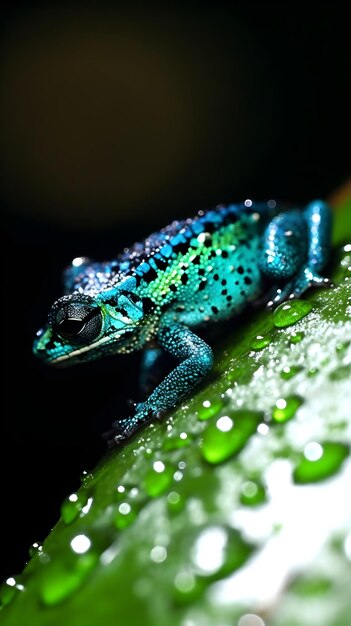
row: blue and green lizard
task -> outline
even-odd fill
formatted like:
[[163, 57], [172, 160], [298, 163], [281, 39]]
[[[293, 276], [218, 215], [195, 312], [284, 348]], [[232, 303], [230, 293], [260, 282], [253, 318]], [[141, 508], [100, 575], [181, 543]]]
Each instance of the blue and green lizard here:
[[154, 389], [145, 400], [134, 405], [131, 417], [114, 421], [109, 436], [110, 446], [122, 442], [148, 421], [159, 417], [190, 394], [209, 372], [213, 364], [213, 350], [197, 333], [204, 326], [234, 317], [251, 302], [264, 297], [268, 305], [273, 307], [289, 298], [299, 297], [310, 286], [328, 286], [332, 283], [320, 274], [328, 259], [330, 249], [332, 217], [330, 208], [324, 201], [316, 200], [303, 209], [280, 211], [275, 202], [257, 203], [247, 200], [241, 204], [219, 206], [206, 212], [200, 211], [192, 218], [175, 222], [146, 238], [144, 242], [135, 244], [111, 261], [95, 262], [78, 256], [64, 274], [65, 295], [57, 300], [50, 309], [47, 326], [38, 332], [34, 345], [34, 353], [51, 365], [63, 365], [95, 359], [105, 355], [143, 350], [143, 383], [146, 388], [164, 353], [169, 352], [179, 363]]

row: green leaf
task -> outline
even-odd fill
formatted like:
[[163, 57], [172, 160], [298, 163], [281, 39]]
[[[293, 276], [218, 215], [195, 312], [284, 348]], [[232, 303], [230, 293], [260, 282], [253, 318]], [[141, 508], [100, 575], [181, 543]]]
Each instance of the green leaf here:
[[206, 384], [162, 421], [149, 425], [122, 448], [108, 453], [99, 464], [63, 502], [60, 519], [42, 546], [32, 547], [32, 557], [21, 576], [7, 579], [0, 591], [0, 624], [7, 626], [30, 624], [37, 626], [110, 626], [118, 624], [152, 626], [183, 626], [236, 624], [245, 613], [262, 614], [271, 626], [350, 625], [349, 592], [351, 585], [351, 529], [348, 520], [351, 471], [350, 455], [351, 267], [351, 245], [350, 206], [348, 198], [336, 212], [335, 246], [329, 271], [337, 287], [308, 291], [302, 300], [303, 315], [296, 314], [291, 324], [277, 323], [277, 315], [265, 310], [255, 311], [221, 328], [221, 335], [213, 342], [216, 365]]

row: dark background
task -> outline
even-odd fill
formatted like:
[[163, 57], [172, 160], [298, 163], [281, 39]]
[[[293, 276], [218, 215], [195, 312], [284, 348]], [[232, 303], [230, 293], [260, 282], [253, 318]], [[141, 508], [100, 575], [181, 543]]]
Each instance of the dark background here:
[[350, 171], [350, 62], [349, 23], [345, 11], [335, 3], [308, 6], [297, 3], [239, 3], [230, 8], [219, 3], [158, 6], [150, 3], [123, 10], [108, 4], [28, 4], [13, 3], [3, 12], [1, 114], [1, 187], [3, 215], [2, 308], [3, 407], [1, 425], [1, 576], [6, 577], [22, 571], [31, 542], [43, 540], [57, 520], [62, 499], [78, 487], [81, 471], [93, 468], [105, 449], [101, 434], [115, 417], [127, 415], [126, 398], [136, 397], [139, 355], [118, 357], [65, 370], [52, 370], [36, 361], [30, 352], [34, 334], [44, 322], [51, 303], [61, 295], [61, 270], [74, 256], [87, 255], [100, 259], [110, 258], [127, 245], [171, 221], [215, 204], [252, 198], [305, 203], [316, 197], [327, 197], [346, 181]]

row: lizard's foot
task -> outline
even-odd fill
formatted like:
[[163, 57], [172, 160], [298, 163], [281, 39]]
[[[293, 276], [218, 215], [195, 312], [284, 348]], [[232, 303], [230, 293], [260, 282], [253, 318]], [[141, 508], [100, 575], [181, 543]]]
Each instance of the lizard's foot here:
[[298, 275], [291, 281], [281, 288], [274, 288], [272, 291], [266, 304], [268, 308], [273, 309], [283, 302], [290, 299], [299, 298], [309, 287], [326, 288], [332, 288], [336, 286], [327, 278], [322, 277], [315, 273], [308, 267], [304, 267]]
[[112, 448], [120, 445], [124, 442], [129, 439], [132, 434], [137, 430], [140, 425], [139, 421], [135, 416], [128, 418], [114, 421], [112, 424], [112, 428], [103, 434], [103, 438], [107, 440], [107, 444], [109, 448]]
[[103, 434], [103, 438], [107, 440], [107, 444], [110, 449], [120, 445], [127, 440], [144, 424], [151, 419], [154, 415], [150, 410], [145, 412], [145, 405], [141, 404], [134, 404], [136, 410], [135, 415], [124, 419], [116, 420], [112, 423], [112, 428]]

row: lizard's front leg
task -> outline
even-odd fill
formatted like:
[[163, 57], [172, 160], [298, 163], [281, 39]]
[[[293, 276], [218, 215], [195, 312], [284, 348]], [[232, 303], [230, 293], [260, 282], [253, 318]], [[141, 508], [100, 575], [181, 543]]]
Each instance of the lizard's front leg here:
[[213, 355], [212, 350], [202, 339], [192, 332], [188, 328], [174, 322], [169, 324], [164, 320], [158, 332], [158, 340], [161, 346], [181, 362], [174, 370], [170, 372], [151, 394], [146, 401], [135, 405], [135, 414], [127, 419], [118, 420], [113, 423], [113, 432], [109, 440], [109, 445], [113, 446], [128, 438], [141, 426], [153, 418], [158, 417], [166, 411], [176, 405], [179, 401], [190, 393], [203, 379], [211, 369], [213, 362]]

